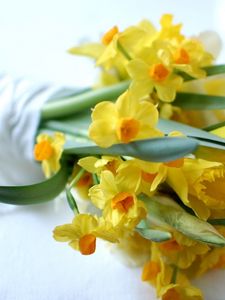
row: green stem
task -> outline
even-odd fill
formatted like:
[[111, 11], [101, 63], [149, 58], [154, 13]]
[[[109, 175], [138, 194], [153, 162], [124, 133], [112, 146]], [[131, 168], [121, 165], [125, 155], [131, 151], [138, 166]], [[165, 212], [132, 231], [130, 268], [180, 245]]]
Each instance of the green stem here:
[[173, 267], [173, 271], [171, 279], [171, 284], [175, 284], [176, 282], [176, 280], [178, 272], [178, 266], [174, 265]]
[[210, 219], [206, 222], [208, 222], [213, 225], [225, 225], [225, 219]]
[[69, 189], [70, 191], [75, 184], [76, 186], [77, 181], [78, 182], [85, 172], [86, 171], [82, 168], [73, 179], [70, 183], [69, 185]]
[[203, 130], [210, 132], [210, 131], [218, 129], [224, 126], [225, 126], [225, 121], [221, 122], [220, 122], [207, 127], [203, 128]]
[[131, 56], [129, 54], [119, 41], [118, 39], [117, 43], [117, 47], [118, 49], [126, 59], [130, 61], [131, 60], [132, 60]]
[[71, 97], [63, 98], [60, 100], [53, 102], [46, 103], [42, 109], [41, 114], [41, 119], [44, 120], [61, 117], [65, 117], [77, 113], [94, 106], [98, 103], [105, 100], [113, 100], [117, 98], [129, 87], [130, 81], [124, 81], [117, 84], [97, 89], [90, 91]]
[[92, 174], [92, 177], [94, 185], [95, 185], [99, 184], [99, 180], [97, 174]]

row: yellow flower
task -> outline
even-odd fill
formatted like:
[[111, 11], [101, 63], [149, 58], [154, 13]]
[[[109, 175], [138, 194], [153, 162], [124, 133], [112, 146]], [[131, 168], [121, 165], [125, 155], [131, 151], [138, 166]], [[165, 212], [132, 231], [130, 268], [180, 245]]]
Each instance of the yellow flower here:
[[144, 193], [150, 196], [157, 187], [165, 178], [166, 173], [161, 169], [161, 163], [153, 163], [140, 160], [136, 159], [131, 159], [121, 163], [118, 169], [118, 173], [117, 177], [118, 181], [124, 181], [129, 188], [134, 190], [136, 194]]
[[152, 194], [162, 182], [166, 181], [186, 204], [188, 203], [188, 190], [187, 183], [182, 170], [182, 167], [184, 163], [184, 159], [180, 158], [173, 161], [162, 163], [157, 163], [147, 162], [136, 159], [132, 159], [121, 163], [118, 169], [117, 175], [118, 181], [122, 180], [123, 181], [138, 194], [140, 193], [144, 193], [151, 196]]
[[157, 296], [164, 300], [191, 300], [193, 299], [198, 300], [202, 300], [202, 296], [201, 291], [190, 285], [189, 281], [185, 275], [182, 271], [178, 269], [176, 277], [176, 283], [172, 283], [173, 273], [174, 271], [172, 265], [168, 263], [165, 259], [163, 259], [160, 253], [157, 248], [156, 243], [152, 243], [151, 250], [151, 260], [147, 261], [143, 268], [142, 275], [142, 280], [147, 281], [156, 286]]
[[184, 286], [176, 284], [171, 284], [167, 286], [166, 286], [161, 290], [160, 295], [162, 300], [203, 300], [203, 298], [201, 290], [190, 285], [186, 286]]
[[99, 175], [100, 175], [101, 171], [105, 170], [109, 170], [110, 171], [115, 175], [119, 166], [122, 162], [122, 160], [120, 157], [110, 156], [102, 156], [100, 159], [96, 157], [92, 156], [88, 156], [88, 157], [81, 158], [78, 162], [78, 166], [79, 165], [86, 170], [91, 173], [95, 173]]
[[127, 66], [127, 70], [132, 80], [131, 87], [130, 86], [131, 91], [136, 97], [140, 99], [145, 97], [152, 93], [155, 89], [157, 93], [159, 99], [166, 102], [172, 102], [175, 98], [177, 89], [181, 86], [183, 80], [180, 76], [176, 75], [173, 71], [172, 62], [172, 57], [166, 42], [160, 41], [155, 41], [150, 48], [145, 48], [139, 56], [139, 58], [134, 59], [129, 62]]
[[[140, 49], [150, 43], [155, 38], [156, 31], [153, 25], [147, 20], [144, 20], [135, 26], [131, 26], [124, 30], [125, 31], [120, 32], [117, 26], [113, 27], [103, 35], [102, 40], [102, 44], [106, 46], [106, 47], [102, 54], [97, 61], [97, 65], [107, 65], [105, 64], [113, 65], [113, 61], [121, 57], [126, 58], [125, 59], [125, 65], [127, 60], [134, 56], [136, 56]], [[124, 50], [126, 53], [124, 57]]]
[[225, 193], [223, 187], [225, 183], [225, 168], [223, 164], [215, 162], [210, 162], [199, 159], [190, 159], [185, 162], [184, 168], [184, 173], [188, 183], [189, 189], [189, 193], [200, 201], [209, 209], [220, 210], [225, 208]]
[[182, 24], [179, 24], [173, 25], [173, 15], [169, 14], [164, 14], [161, 18], [160, 22], [161, 26], [161, 29], [159, 33], [159, 39], [170, 40], [168, 41], [173, 42], [174, 40], [177, 42], [181, 42], [184, 38], [184, 36], [180, 33], [182, 26]]
[[205, 51], [203, 46], [198, 40], [190, 39], [186, 39], [174, 47], [171, 47], [174, 61], [173, 65], [175, 69], [182, 71], [195, 78], [201, 78], [206, 76], [206, 72], [202, 69], [201, 68], [205, 66], [211, 65], [213, 60], [213, 56], [209, 53]]
[[156, 245], [162, 255], [166, 258], [169, 263], [177, 265], [180, 269], [186, 269], [190, 267], [195, 260], [198, 255], [202, 255], [208, 252], [210, 248], [205, 244], [191, 240], [180, 233], [178, 232], [173, 232], [173, 239], [170, 240], [165, 242], [159, 243]]
[[108, 147], [114, 144], [122, 142], [124, 143], [128, 143], [135, 140], [154, 137], [163, 135], [160, 131], [155, 128], [158, 118], [158, 111], [154, 105], [146, 101], [138, 101], [137, 99], [133, 98], [131, 93], [127, 91], [119, 97], [115, 103], [104, 101], [96, 105], [92, 113], [92, 123], [89, 128], [89, 136], [96, 144], [102, 147]]
[[101, 172], [101, 177], [100, 184], [93, 186], [89, 191], [89, 195], [91, 199], [95, 206], [103, 210], [103, 214], [104, 218], [115, 226], [120, 223], [124, 225], [125, 227], [132, 228], [137, 225], [141, 218], [145, 217], [145, 210], [143, 202], [138, 200], [133, 190], [130, 189], [126, 184], [126, 182], [117, 182], [116, 177], [110, 171], [106, 170]]
[[59, 132], [56, 132], [53, 137], [48, 135], [49, 134], [39, 134], [37, 138], [37, 142], [34, 148], [34, 156], [37, 161], [41, 161], [42, 163], [42, 168], [44, 173], [46, 177], [50, 177], [52, 173], [56, 173], [60, 168], [60, 159], [62, 154], [63, 148], [65, 141], [65, 135]]
[[96, 239], [98, 237], [111, 242], [117, 242], [117, 234], [110, 224], [106, 222], [102, 219], [98, 219], [91, 215], [79, 214], [74, 218], [72, 223], [58, 226], [54, 229], [53, 236], [57, 241], [64, 242], [69, 242], [69, 245], [73, 248], [80, 251], [84, 255], [89, 255], [94, 253], [96, 248]]
[[225, 252], [223, 248], [212, 248], [211, 251], [210, 251], [204, 255], [201, 255], [199, 258], [199, 262], [197, 272], [196, 270], [196, 275], [199, 276], [203, 275], [203, 274], [212, 269], [219, 268], [225, 268]]

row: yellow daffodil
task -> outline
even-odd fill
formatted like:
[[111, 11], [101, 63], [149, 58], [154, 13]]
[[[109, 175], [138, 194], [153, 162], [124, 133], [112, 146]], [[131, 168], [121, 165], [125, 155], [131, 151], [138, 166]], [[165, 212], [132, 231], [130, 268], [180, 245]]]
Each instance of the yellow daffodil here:
[[167, 286], [166, 286], [161, 290], [160, 295], [162, 300], [203, 300], [203, 296], [201, 290], [190, 285], [184, 286], [177, 284], [171, 284]]
[[154, 38], [156, 34], [156, 31], [153, 25], [147, 20], [144, 20], [135, 26], [131, 26], [124, 30], [125, 31], [120, 32], [118, 27], [116, 26], [113, 27], [103, 35], [102, 40], [102, 44], [106, 47], [104, 51], [97, 61], [98, 66], [104, 64], [108, 62], [112, 61], [121, 56], [128, 60], [137, 55], [141, 48], [151, 43]]
[[179, 24], [173, 25], [173, 15], [169, 14], [164, 14], [161, 18], [160, 22], [161, 26], [161, 30], [159, 32], [159, 39], [169, 40], [171, 42], [175, 42], [173, 41], [180, 42], [184, 39], [184, 36], [180, 33], [182, 26], [182, 24]]
[[223, 164], [215, 162], [210, 162], [199, 159], [188, 159], [185, 164], [183, 170], [188, 183], [189, 189], [189, 193], [200, 201], [208, 210], [211, 209], [218, 210], [225, 209], [225, 203], [224, 199], [225, 195], [223, 187], [225, 183], [225, 168]]
[[92, 156], [90, 156], [88, 157], [81, 158], [78, 162], [78, 166], [79, 165], [86, 170], [91, 173], [95, 173], [99, 175], [100, 175], [101, 171], [105, 170], [109, 170], [110, 171], [115, 175], [119, 166], [122, 162], [122, 160], [120, 157], [110, 156], [102, 156], [99, 160], [99, 158]]
[[115, 176], [110, 171], [106, 170], [101, 172], [101, 177], [100, 184], [93, 186], [89, 191], [89, 195], [91, 199], [95, 206], [103, 210], [103, 214], [104, 218], [115, 226], [121, 223], [126, 227], [133, 228], [145, 215], [145, 210], [143, 202], [138, 200], [136, 196], [134, 191], [129, 188], [126, 184], [126, 182], [118, 182]]
[[117, 143], [128, 143], [135, 140], [155, 137], [164, 135], [159, 130], [155, 128], [158, 120], [158, 111], [154, 105], [146, 101], [138, 101], [138, 99], [132, 97], [131, 93], [127, 91], [119, 97], [115, 103], [104, 101], [96, 105], [92, 113], [92, 123], [89, 128], [89, 136], [96, 144], [102, 147], [108, 147]]
[[106, 222], [102, 219], [98, 219], [91, 215], [79, 214], [74, 218], [72, 223], [58, 226], [54, 229], [53, 235], [56, 240], [62, 242], [69, 242], [69, 245], [76, 250], [78, 250], [84, 255], [89, 255], [94, 253], [96, 248], [96, 238], [101, 238], [108, 241], [113, 242], [117, 242], [117, 235], [116, 231], [112, 228], [110, 224]]
[[213, 269], [220, 268], [218, 269], [225, 268], [225, 252], [223, 248], [212, 248], [211, 251], [210, 251], [205, 254], [200, 256], [199, 259], [198, 263], [198, 267], [195, 273], [196, 273], [195, 276], [200, 276], [202, 275], [206, 272]]
[[139, 56], [139, 58], [134, 59], [129, 62], [127, 66], [127, 70], [132, 80], [131, 87], [130, 86], [131, 91], [136, 97], [140, 99], [150, 95], [155, 89], [159, 99], [166, 102], [171, 102], [175, 99], [177, 88], [178, 90], [183, 81], [182, 77], [178, 76], [173, 72], [172, 61], [172, 57], [166, 42], [160, 41], [155, 41], [150, 48], [145, 48]]
[[161, 254], [162, 255], [166, 257], [167, 261], [171, 263], [171, 264], [175, 264], [181, 269], [186, 269], [191, 266], [194, 261], [198, 255], [202, 255], [206, 253], [211, 249], [205, 244], [194, 241], [177, 232], [173, 232], [173, 239], [170, 240], [162, 243], [158, 243], [157, 246]]
[[173, 63], [174, 68], [181, 71], [186, 73], [191, 76], [195, 78], [201, 78], [206, 76], [206, 72], [202, 69], [202, 67], [211, 65], [213, 60], [213, 56], [209, 53], [205, 51], [203, 46], [198, 40], [190, 39], [185, 39], [179, 44], [174, 47], [171, 48], [174, 62]]
[[118, 175], [117, 177], [118, 181], [125, 181], [127, 185], [137, 193], [137, 194], [144, 193], [148, 195], [151, 195], [153, 191], [157, 188], [158, 184], [162, 182], [165, 178], [166, 173], [161, 168], [161, 163], [152, 163], [135, 159], [131, 159], [121, 163], [118, 169]]
[[42, 168], [44, 173], [46, 177], [49, 177], [60, 169], [60, 159], [62, 154], [63, 148], [65, 141], [65, 135], [59, 132], [56, 132], [53, 137], [48, 135], [49, 134], [39, 134], [37, 137], [37, 143], [35, 144], [34, 151], [34, 156], [37, 161], [41, 161], [42, 163]]

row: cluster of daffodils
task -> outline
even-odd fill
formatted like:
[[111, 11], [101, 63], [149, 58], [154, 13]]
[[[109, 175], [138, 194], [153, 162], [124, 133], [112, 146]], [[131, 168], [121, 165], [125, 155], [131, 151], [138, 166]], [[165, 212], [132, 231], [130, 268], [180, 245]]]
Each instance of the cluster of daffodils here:
[[146, 99], [151, 102], [158, 105], [158, 109], [163, 116], [170, 117], [173, 112], [171, 104], [175, 99], [177, 90], [182, 89], [182, 85], [187, 76], [194, 79], [198, 79], [206, 77], [206, 72], [203, 67], [211, 65], [213, 61], [213, 56], [205, 50], [201, 42], [196, 38], [187, 38], [181, 34], [181, 24], [174, 25], [172, 15], [166, 14], [161, 19], [161, 27], [159, 31], [149, 21], [144, 20], [135, 26], [132, 26], [121, 32], [117, 26], [110, 29], [102, 38], [101, 43], [93, 43], [71, 48], [68, 52], [75, 54], [86, 55], [96, 59], [96, 64], [102, 68], [101, 81], [103, 85], [109, 85], [119, 81], [129, 79], [131, 80], [129, 89], [134, 97], [140, 99]]
[[[210, 148], [210, 143], [194, 151], [176, 155], [151, 161], [148, 157], [151, 151], [144, 156], [138, 155], [141, 142], [166, 141], [158, 150], [166, 152], [167, 141], [186, 141], [188, 134], [181, 129], [164, 131], [159, 125], [159, 117], [172, 118], [184, 121], [188, 118], [180, 109], [171, 103], [176, 100], [177, 93], [188, 88], [184, 83], [187, 79], [201, 79], [207, 76], [206, 68], [212, 64], [214, 58], [205, 49], [202, 43], [196, 38], [187, 38], [181, 34], [181, 24], [173, 25], [171, 15], [164, 15], [161, 20], [161, 27], [159, 31], [146, 19], [136, 26], [132, 26], [123, 31], [115, 26], [104, 34], [100, 43], [95, 43], [72, 48], [71, 53], [91, 56], [102, 69], [102, 85], [111, 85], [128, 79], [128, 87], [116, 100], [102, 99], [93, 107], [87, 136], [92, 143], [89, 151], [79, 152], [79, 148], [68, 148], [65, 143], [67, 138], [72, 144], [74, 137], [58, 132], [53, 137], [43, 132], [38, 136], [34, 151], [35, 160], [41, 161], [46, 178], [58, 172], [67, 161], [72, 169], [66, 187], [66, 193], [69, 204], [74, 213], [74, 218], [70, 224], [58, 226], [54, 229], [54, 237], [57, 241], [69, 243], [70, 246], [84, 255], [94, 254], [98, 243], [97, 239], [102, 239], [115, 244], [143, 268], [141, 278], [156, 287], [157, 296], [163, 300], [200, 300], [204, 297], [199, 289], [191, 285], [190, 280], [212, 269], [225, 267], [225, 189], [225, 155], [222, 146], [225, 127], [215, 130], [218, 147]], [[88, 203], [86, 211], [77, 205], [74, 197], [74, 188]], [[208, 82], [208, 88], [218, 87], [218, 78], [213, 83]], [[189, 111], [189, 119], [196, 118], [196, 112], [191, 116]], [[220, 117], [224, 116], [220, 110]]]

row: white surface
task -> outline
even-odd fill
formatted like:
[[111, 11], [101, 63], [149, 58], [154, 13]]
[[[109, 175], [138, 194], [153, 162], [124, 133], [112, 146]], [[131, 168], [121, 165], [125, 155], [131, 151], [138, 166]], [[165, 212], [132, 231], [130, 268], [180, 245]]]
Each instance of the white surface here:
[[[224, 36], [224, 1], [200, 0], [170, 0], [109, 1], [41, 0], [37, 1], [25, 0], [15, 1], [9, 0], [1, 3], [0, 18], [0, 53], [1, 61], [0, 68], [16, 76], [24, 75], [30, 78], [80, 86], [92, 84], [96, 75], [92, 68], [92, 63], [85, 59], [77, 58], [66, 54], [65, 50], [84, 38], [94, 40], [103, 32], [116, 23], [122, 28], [127, 25], [135, 23], [145, 17], [157, 23], [161, 13], [170, 12], [175, 13], [176, 21], [184, 23], [184, 32], [191, 35], [207, 29], [214, 29]], [[97, 253], [90, 257], [84, 257], [75, 252], [63, 243], [56, 243], [51, 236], [51, 231], [56, 225], [70, 222], [72, 216], [64, 200], [60, 198], [51, 203], [30, 207], [14, 207], [0, 204], [0, 267], [1, 271], [0, 288], [0, 299], [9, 300], [100, 300], [110, 299], [137, 300], [154, 299], [153, 288], [140, 282], [140, 269], [129, 269], [118, 261], [117, 257], [112, 256], [104, 244], [99, 243]], [[24, 161], [13, 161], [1, 140], [0, 149], [0, 161], [5, 163], [1, 165], [0, 174], [0, 182], [6, 179], [7, 174], [17, 174], [18, 182], [21, 182], [21, 173], [25, 174], [23, 178], [25, 184], [29, 177], [29, 171], [26, 175], [27, 166]], [[203, 288], [207, 300], [224, 300], [223, 272], [212, 272], [197, 283]], [[224, 53], [220, 60], [224, 59]]]

